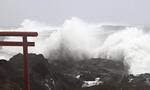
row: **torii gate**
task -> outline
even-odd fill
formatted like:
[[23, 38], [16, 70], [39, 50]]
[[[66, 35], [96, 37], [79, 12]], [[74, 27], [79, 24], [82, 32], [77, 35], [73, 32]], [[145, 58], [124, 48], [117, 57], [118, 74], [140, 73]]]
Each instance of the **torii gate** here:
[[22, 46], [23, 48], [23, 54], [24, 58], [23, 56], [24, 62], [24, 90], [30, 90], [30, 82], [29, 69], [28, 54], [28, 46], [33, 46], [36, 44], [33, 42], [29, 42], [27, 41], [27, 37], [30, 36], [35, 37], [33, 36], [38, 36], [38, 33], [36, 32], [0, 32], [0, 36], [19, 36], [23, 38], [23, 41], [22, 42], [14, 41], [0, 41], [0, 46]]

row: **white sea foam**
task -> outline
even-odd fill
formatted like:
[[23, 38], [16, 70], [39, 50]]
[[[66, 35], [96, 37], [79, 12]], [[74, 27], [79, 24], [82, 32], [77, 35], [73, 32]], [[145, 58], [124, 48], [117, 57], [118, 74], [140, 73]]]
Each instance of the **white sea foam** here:
[[[114, 25], [109, 25], [99, 24], [89, 23], [85, 22], [78, 18], [71, 18], [73, 19], [66, 20], [63, 25], [59, 26], [52, 26], [37, 22], [36, 21], [26, 20], [21, 24], [21, 27], [14, 29], [9, 29], [6, 31], [37, 31], [40, 35], [36, 38], [29, 38], [29, 41], [34, 41], [36, 42], [36, 46], [29, 49], [29, 52], [38, 53], [42, 53], [46, 57], [52, 60], [53, 59], [65, 58], [66, 59], [71, 57], [72, 59], [81, 60], [87, 58], [103, 58], [115, 60], [121, 60], [126, 64], [130, 66], [130, 70], [129, 68], [130, 73], [135, 74], [146, 73], [150, 73], [150, 67], [149, 69], [150, 59], [150, 33], [142, 29], [137, 27], [133, 27]], [[14, 47], [3, 47], [0, 51], [3, 56], [3, 58], [8, 58], [18, 53], [18, 52], [22, 52], [22, 48]], [[21, 39], [9, 37], [10, 38], [6, 38], [3, 40], [21, 40]], [[0, 30], [3, 31], [3, 29]]]

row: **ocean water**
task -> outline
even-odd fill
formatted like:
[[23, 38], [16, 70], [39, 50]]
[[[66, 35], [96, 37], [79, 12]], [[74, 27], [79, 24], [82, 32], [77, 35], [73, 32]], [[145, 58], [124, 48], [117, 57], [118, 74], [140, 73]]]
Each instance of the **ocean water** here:
[[[20, 25], [20, 27], [14, 28], [0, 29], [0, 31], [33, 31], [38, 32], [39, 36], [35, 38], [28, 38], [29, 41], [34, 41], [35, 43], [35, 47], [30, 47], [29, 50], [30, 53], [35, 53], [39, 54], [40, 53], [50, 60], [56, 60], [54, 59], [64, 58], [66, 59], [71, 57], [72, 59], [77, 60], [84, 60], [85, 58], [89, 59], [90, 58], [101, 58], [114, 60], [118, 61], [119, 60], [124, 62], [124, 64], [129, 66], [129, 73], [137, 75], [137, 74], [146, 73], [150, 73], [150, 37], [149, 26], [133, 26], [117, 24], [109, 23], [109, 24], [85, 22], [84, 20], [74, 17], [73, 18], [66, 20], [65, 20], [63, 24], [58, 26], [52, 26], [48, 24], [41, 22], [29, 20], [27, 19], [23, 21]], [[0, 54], [1, 58], [7, 59], [18, 53], [22, 53], [22, 48], [20, 47], [1, 47], [0, 50]], [[0, 37], [1, 40], [9, 41], [10, 40], [17, 41], [21, 41], [22, 39], [18, 37]]]

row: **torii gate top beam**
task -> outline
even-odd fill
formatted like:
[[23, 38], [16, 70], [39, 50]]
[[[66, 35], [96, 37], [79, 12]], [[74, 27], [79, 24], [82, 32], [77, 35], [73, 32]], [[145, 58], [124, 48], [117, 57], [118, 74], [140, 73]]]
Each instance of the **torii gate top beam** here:
[[36, 32], [0, 32], [0, 36], [38, 36], [38, 33]]

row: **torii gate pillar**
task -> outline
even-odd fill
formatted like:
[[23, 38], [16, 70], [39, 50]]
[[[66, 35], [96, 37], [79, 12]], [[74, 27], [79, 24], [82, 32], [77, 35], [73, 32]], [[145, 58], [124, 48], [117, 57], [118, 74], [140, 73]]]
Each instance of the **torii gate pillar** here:
[[24, 90], [30, 90], [30, 81], [29, 68], [28, 53], [28, 46], [34, 46], [34, 42], [28, 42], [27, 39], [28, 36], [33, 36], [31, 37], [36, 36], [38, 36], [38, 33], [36, 32], [0, 32], [0, 36], [21, 36], [23, 38], [23, 42], [19, 42], [9, 41], [0, 41], [0, 46], [23, 46], [23, 53], [24, 67]]

